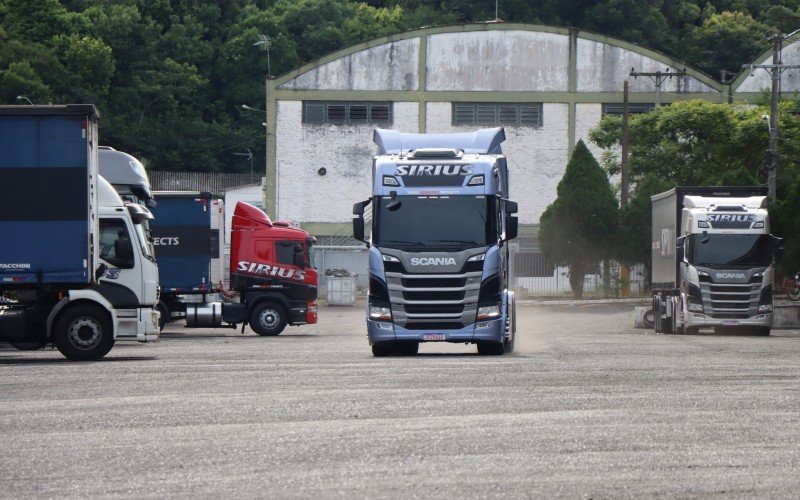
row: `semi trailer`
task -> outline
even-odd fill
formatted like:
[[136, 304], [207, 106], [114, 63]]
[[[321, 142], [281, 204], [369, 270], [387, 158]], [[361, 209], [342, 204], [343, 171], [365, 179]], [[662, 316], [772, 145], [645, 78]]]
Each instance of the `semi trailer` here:
[[712, 328], [717, 332], [744, 332], [769, 336], [773, 320], [774, 266], [781, 253], [781, 239], [771, 235], [767, 204], [767, 189], [760, 187], [677, 187], [652, 197], [652, 271], [654, 330], [660, 333], [697, 333], [700, 329]]
[[[513, 352], [515, 342], [515, 298], [509, 287], [509, 249], [506, 243], [518, 235], [517, 204], [509, 199], [509, 174], [506, 158], [500, 149], [505, 137], [502, 127], [468, 133], [416, 134], [376, 128], [373, 139], [379, 149], [372, 163], [372, 196], [353, 206], [353, 235], [368, 246], [370, 276], [366, 319], [368, 340], [375, 356], [417, 354], [420, 342], [476, 343], [479, 354], [496, 355]], [[365, 208], [371, 208], [371, 235], [365, 235]]]
[[[229, 275], [230, 289], [238, 295], [237, 302], [218, 302], [184, 303], [186, 327], [197, 328], [236, 327], [241, 324], [242, 332], [247, 324], [256, 333], [262, 336], [279, 335], [287, 325], [313, 324], [317, 322], [317, 272], [314, 266], [314, 245], [316, 240], [306, 232], [282, 221], [273, 222], [262, 210], [243, 202], [238, 202], [233, 213], [231, 228], [230, 268]], [[183, 266], [182, 258], [168, 264], [172, 266]]]
[[158, 339], [158, 312], [153, 309], [158, 299], [158, 271], [142, 225], [151, 215], [137, 204], [125, 203], [110, 184], [98, 174], [98, 112], [93, 105], [0, 106], [0, 269], [0, 339], [22, 349], [38, 349], [52, 342], [65, 357], [74, 360], [94, 360], [102, 358], [118, 340], [153, 341]]
[[160, 272], [161, 295], [158, 307], [161, 314], [162, 326], [174, 320], [185, 318], [187, 303], [207, 302], [207, 296], [227, 289], [229, 285], [224, 272], [224, 235], [225, 237], [223, 200], [215, 199], [210, 192], [185, 191], [155, 191], [154, 196], [156, 203], [152, 210], [155, 217], [150, 226]]

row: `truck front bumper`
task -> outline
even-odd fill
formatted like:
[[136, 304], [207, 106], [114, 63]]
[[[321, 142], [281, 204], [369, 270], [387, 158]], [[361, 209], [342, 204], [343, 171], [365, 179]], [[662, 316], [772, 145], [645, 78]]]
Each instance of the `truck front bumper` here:
[[716, 318], [700, 313], [695, 313], [691, 312], [686, 314], [685, 323], [686, 327], [735, 327], [739, 326], [746, 327], [771, 327], [773, 323], [773, 313], [764, 313], [748, 318], [741, 319], [723, 318]]
[[367, 320], [368, 337], [370, 345], [381, 342], [396, 341], [439, 342], [465, 343], [482, 341], [491, 342], [503, 342], [505, 332], [502, 319], [483, 321], [467, 325], [460, 329], [452, 329], [438, 330], [428, 329], [424, 330], [408, 329], [390, 322], [377, 321]]

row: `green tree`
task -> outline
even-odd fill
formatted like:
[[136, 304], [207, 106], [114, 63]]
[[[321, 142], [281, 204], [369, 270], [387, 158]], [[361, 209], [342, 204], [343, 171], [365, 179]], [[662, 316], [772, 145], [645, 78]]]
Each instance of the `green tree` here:
[[575, 147], [563, 177], [557, 188], [557, 198], [545, 211], [540, 220], [539, 238], [541, 247], [548, 260], [556, 264], [569, 266], [569, 281], [576, 299], [583, 295], [584, 274], [597, 268], [598, 263], [612, 256], [618, 221], [618, 207], [606, 174], [581, 139]]
[[700, 25], [693, 28], [684, 39], [684, 59], [689, 63], [713, 75], [717, 75], [719, 71], [726, 70], [738, 73], [742, 65], [751, 62], [753, 58], [768, 47], [765, 36], [770, 27], [755, 20], [748, 14], [741, 12], [723, 12], [719, 14], [713, 14]]
[[[768, 129], [762, 116], [766, 111], [763, 107], [734, 104], [717, 104], [699, 100], [678, 102], [668, 106], [662, 106], [650, 113], [631, 116], [629, 130], [630, 174], [633, 182], [649, 174], [676, 185], [720, 185], [727, 174], [728, 179], [754, 180], [764, 165], [764, 156], [768, 143]], [[620, 118], [615, 116], [606, 116], [590, 134], [590, 139], [602, 148], [613, 149], [618, 147], [621, 133]], [[609, 167], [615, 174], [619, 165], [613, 162]]]

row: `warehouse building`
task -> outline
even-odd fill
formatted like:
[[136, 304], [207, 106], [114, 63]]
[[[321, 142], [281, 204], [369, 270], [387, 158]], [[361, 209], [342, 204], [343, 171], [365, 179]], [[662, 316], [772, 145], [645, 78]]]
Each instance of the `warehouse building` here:
[[[519, 202], [521, 231], [516, 250], [533, 258], [525, 273], [554, 277], [554, 271], [537, 258], [536, 227], [543, 211], [556, 197], [556, 190], [576, 141], [584, 139], [599, 159], [600, 151], [588, 142], [588, 134], [605, 113], [621, 113], [623, 82], [628, 79], [633, 112], [647, 112], [656, 104], [699, 98], [717, 102], [760, 97], [760, 88], [769, 87], [769, 75], [763, 70], [745, 74], [726, 86], [676, 60], [633, 44], [579, 30], [527, 24], [489, 23], [423, 29], [380, 38], [333, 53], [278, 78], [267, 79], [267, 166], [265, 190], [266, 210], [271, 217], [295, 222], [319, 238], [321, 245], [328, 248], [328, 258], [355, 269], [366, 268], [366, 256], [349, 236], [352, 203], [369, 197], [371, 158], [375, 151], [371, 133], [376, 126], [408, 132], [455, 132], [495, 126], [505, 127], [507, 139], [503, 146], [511, 173], [511, 198]], [[632, 70], [639, 73], [682, 73], [678, 76], [659, 78], [629, 76]], [[797, 71], [785, 73], [786, 89], [798, 88]], [[790, 40], [783, 55], [798, 58], [799, 45]]]

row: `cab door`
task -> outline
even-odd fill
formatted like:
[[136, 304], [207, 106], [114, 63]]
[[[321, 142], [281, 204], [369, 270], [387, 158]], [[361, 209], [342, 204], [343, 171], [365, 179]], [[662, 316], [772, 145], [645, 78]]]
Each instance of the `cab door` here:
[[122, 218], [100, 218], [100, 260], [106, 267], [98, 281], [103, 289], [103, 293], [115, 307], [120, 309], [137, 308], [141, 305], [141, 299], [143, 295], [143, 287], [142, 276], [137, 267], [137, 259], [141, 259], [135, 250], [136, 236], [126, 220]]

